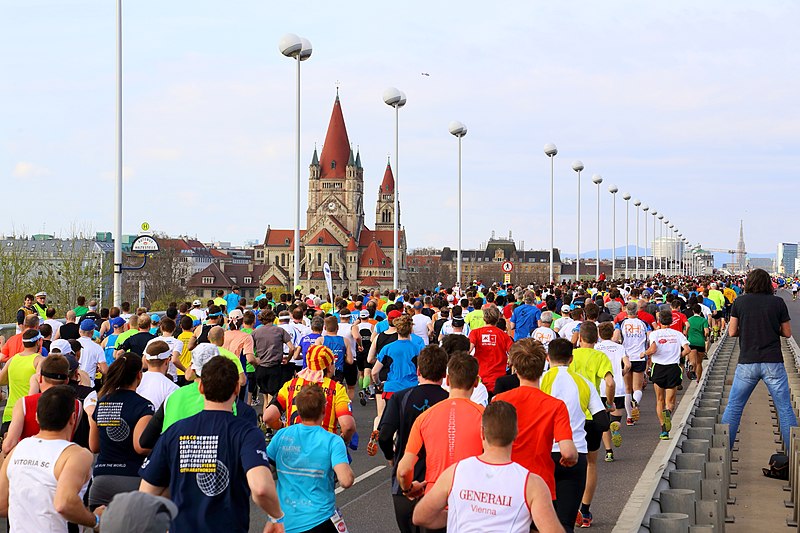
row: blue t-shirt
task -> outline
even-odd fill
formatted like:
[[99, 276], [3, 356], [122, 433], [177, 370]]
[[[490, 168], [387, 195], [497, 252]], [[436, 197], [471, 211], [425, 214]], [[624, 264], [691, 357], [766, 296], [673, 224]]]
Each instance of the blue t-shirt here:
[[302, 337], [299, 342], [299, 346], [301, 347], [302, 359], [302, 368], [307, 368], [307, 361], [306, 356], [309, 348], [315, 344], [316, 339], [320, 337], [321, 334], [313, 332]]
[[375, 326], [375, 330], [376, 334], [379, 334], [384, 332], [389, 329], [390, 325], [390, 324], [388, 320], [389, 319], [378, 322]]
[[294, 424], [278, 431], [270, 442], [267, 451], [270, 461], [276, 464], [278, 474], [277, 489], [281, 507], [285, 514], [284, 526], [286, 533], [294, 533], [306, 531], [315, 527], [330, 519], [335, 511], [335, 499], [334, 466], [348, 463], [346, 448], [341, 437], [327, 431], [320, 426], [310, 426], [302, 424]]
[[402, 340], [399, 339], [384, 346], [377, 355], [377, 359], [388, 369], [386, 381], [384, 385], [384, 392], [395, 392], [418, 385], [416, 359], [424, 344], [420, 339], [419, 344], [411, 340], [406, 339]]
[[376, 310], [374, 315], [374, 319], [380, 322], [381, 321], [385, 321], [387, 318], [387, 314], [380, 310]]
[[513, 312], [510, 321], [514, 323], [514, 342], [529, 337], [531, 332], [538, 327], [538, 321], [541, 316], [541, 310], [534, 305], [524, 304], [517, 307]]
[[225, 296], [227, 314], [238, 307], [240, 298], [241, 296], [232, 292]]
[[708, 298], [704, 298], [703, 300], [703, 304], [709, 308], [712, 312], [717, 310], [717, 308], [716, 303], [712, 300]]
[[323, 338], [323, 345], [331, 349], [335, 357], [335, 367], [336, 371], [343, 371], [346, 354], [345, 338], [337, 335], [325, 335]]
[[119, 335], [117, 334], [108, 335], [104, 352], [106, 363], [110, 366], [115, 360], [114, 356], [115, 348], [114, 346]]
[[175, 423], [162, 434], [148, 459], [139, 471], [139, 475], [150, 484], [160, 487], [169, 487], [170, 497], [179, 509], [178, 519], [171, 523], [170, 533], [213, 531], [247, 533], [249, 529], [250, 493], [246, 475], [250, 469], [261, 466], [268, 467], [264, 436], [258, 428], [226, 411], [205, 411]]
[[138, 476], [138, 471], [146, 457], [138, 454], [133, 448], [133, 438], [135, 426], [142, 417], [154, 415], [154, 408], [150, 401], [131, 390], [120, 389], [100, 399], [92, 416], [98, 427], [100, 443], [100, 450], [93, 471], [95, 477], [103, 475]]

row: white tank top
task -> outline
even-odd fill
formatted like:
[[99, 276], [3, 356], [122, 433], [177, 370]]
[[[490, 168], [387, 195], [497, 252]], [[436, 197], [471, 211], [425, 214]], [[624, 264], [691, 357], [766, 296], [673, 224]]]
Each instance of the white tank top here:
[[[62, 533], [67, 531], [67, 521], [54, 509], [54, 498], [57, 482], [54, 473], [55, 464], [65, 449], [75, 443], [64, 440], [46, 440], [34, 437], [30, 437], [20, 441], [15, 448], [7, 472], [10, 487], [8, 516], [11, 531], [15, 533]], [[88, 479], [79, 493], [82, 499], [88, 484]]]
[[489, 533], [493, 532], [514, 533], [528, 533], [531, 525], [531, 515], [525, 496], [525, 488], [529, 473], [527, 469], [514, 462], [501, 465], [486, 464], [476, 457], [471, 457], [457, 463], [452, 486], [448, 498], [448, 509], [447, 530], [462, 533]]

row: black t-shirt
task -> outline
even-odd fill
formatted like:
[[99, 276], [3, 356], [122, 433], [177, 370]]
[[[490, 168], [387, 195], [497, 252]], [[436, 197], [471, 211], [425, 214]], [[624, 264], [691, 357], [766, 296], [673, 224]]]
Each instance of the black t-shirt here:
[[140, 332], [129, 337], [120, 345], [120, 349], [132, 352], [140, 355], [144, 355], [146, 346], [149, 341], [155, 338], [155, 335], [148, 332]]
[[120, 389], [100, 399], [92, 416], [98, 426], [100, 441], [100, 449], [94, 469], [94, 476], [105, 475], [137, 476], [145, 456], [139, 455], [133, 447], [133, 438], [135, 426], [142, 417], [153, 415], [154, 409], [152, 403], [132, 390]]
[[79, 330], [79, 325], [74, 323], [66, 323], [59, 328], [59, 338], [66, 340], [76, 340], [80, 337]]
[[423, 308], [421, 311], [421, 313], [429, 318], [432, 318], [435, 313], [435, 311], [433, 309], [429, 308]]
[[[437, 403], [448, 398], [448, 392], [438, 385], [430, 384], [424, 384], [397, 392], [388, 400], [379, 428], [379, 444], [387, 460], [393, 460], [392, 481], [392, 493], [397, 495], [400, 491], [396, 477], [397, 466], [404, 453], [410, 431], [414, 422], [423, 412]], [[425, 477], [425, 458], [423, 449], [415, 466], [414, 481], [423, 481]]]
[[518, 377], [515, 373], [510, 375], [502, 376], [496, 380], [494, 392], [495, 396], [502, 393], [520, 387], [520, 382]]
[[766, 294], [744, 294], [736, 299], [732, 305], [731, 316], [738, 319], [740, 353], [739, 364], [758, 363], [782, 363], [783, 359], [781, 351], [780, 334], [780, 325], [791, 320], [785, 301], [777, 296]]

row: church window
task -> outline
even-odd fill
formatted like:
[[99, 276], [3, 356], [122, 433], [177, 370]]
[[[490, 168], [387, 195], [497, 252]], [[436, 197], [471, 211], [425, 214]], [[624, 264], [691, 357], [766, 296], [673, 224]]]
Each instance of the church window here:
[[252, 283], [252, 277], [246, 276], [248, 277], [244, 277], [244, 284], [248, 284]]
[[383, 258], [381, 261], [382, 266], [385, 266], [386, 262], [385, 258], [384, 260]]
[[317, 264], [320, 265], [322, 264], [322, 257], [321, 253], [318, 253], [317, 256]]
[[285, 254], [281, 254], [281, 266], [285, 266], [285, 262], [286, 258]]
[[332, 260], [332, 255], [333, 254], [329, 253], [328, 261], [329, 265], [332, 265], [333, 261]]
[[369, 259], [369, 265], [372, 266], [374, 262], [373, 259]]
[[382, 243], [382, 242], [383, 241], [379, 239], [378, 241], [377, 239], [377, 243], [379, 247], [384, 245]]
[[336, 162], [337, 161], [333, 160], [331, 162], [331, 169], [335, 169], [336, 167]]
[[318, 239], [318, 244], [322, 244], [323, 243], [323, 239], [324, 238], [320, 237]]
[[290, 244], [290, 240], [291, 239], [287, 238], [285, 240], [285, 245], [289, 245]]

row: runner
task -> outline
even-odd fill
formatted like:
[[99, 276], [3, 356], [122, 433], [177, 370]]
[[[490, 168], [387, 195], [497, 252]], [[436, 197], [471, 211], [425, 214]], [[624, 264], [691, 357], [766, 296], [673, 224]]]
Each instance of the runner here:
[[[369, 394], [368, 390], [371, 383], [371, 369], [373, 365], [367, 362], [368, 356], [371, 346], [374, 329], [376, 321], [370, 317], [370, 311], [367, 309], [362, 309], [359, 313], [359, 319], [353, 326], [357, 343], [356, 358], [356, 363], [358, 371], [358, 388], [359, 400], [362, 406], [366, 405]], [[364, 371], [369, 368], [368, 372]]]
[[625, 353], [631, 364], [631, 371], [623, 376], [626, 391], [625, 395], [626, 425], [633, 426], [640, 416], [640, 410], [639, 405], [642, 400], [647, 362], [642, 355], [647, 347], [647, 334], [649, 327], [639, 316], [641, 303], [629, 302], [626, 306], [627, 317], [619, 325], [619, 333]]
[[0, 428], [0, 434], [5, 435], [11, 422], [13, 409], [19, 400], [30, 393], [30, 384], [31, 378], [36, 372], [38, 367], [43, 360], [41, 353], [42, 337], [39, 331], [35, 329], [29, 329], [22, 333], [22, 351], [13, 356], [10, 360], [0, 371], [0, 385], [8, 385], [9, 392], [7, 401], [3, 411], [2, 420], [2, 428]]
[[144, 359], [147, 365], [147, 371], [142, 374], [141, 380], [136, 389], [137, 394], [149, 401], [156, 410], [160, 408], [163, 403], [171, 393], [178, 389], [177, 385], [170, 379], [166, 375], [170, 359], [173, 354], [173, 348], [166, 342], [157, 338], [150, 341], [146, 347]]
[[541, 316], [538, 322], [538, 327], [531, 334], [531, 338], [541, 343], [547, 351], [550, 342], [559, 336], [557, 334], [552, 328], [553, 322], [553, 313], [550, 311], [545, 311]]
[[283, 531], [284, 516], [270, 471], [263, 434], [256, 427], [231, 414], [239, 389], [237, 369], [231, 361], [222, 357], [213, 357], [204, 364], [206, 377], [199, 386], [204, 400], [203, 410], [194, 416], [178, 421], [170, 427], [158, 441], [148, 459], [138, 472], [141, 477], [140, 491], [158, 496], [168, 494], [179, 510], [179, 519], [173, 520], [169, 531], [176, 533], [208, 531], [224, 531], [248, 533], [250, 523], [250, 498], [267, 513], [268, 526], [263, 531]]
[[[624, 378], [630, 371], [630, 361], [623, 346], [611, 340], [615, 332], [615, 328], [613, 322], [603, 322], [598, 327], [598, 333], [601, 341], [595, 345], [595, 349], [604, 353], [611, 361], [615, 386], [614, 403], [614, 408], [610, 413], [611, 424], [608, 432], [603, 433], [603, 442], [605, 446], [605, 462], [614, 462], [614, 453], [611, 446], [618, 447], [622, 444], [622, 435], [620, 431], [620, 424], [622, 416], [626, 414], [625, 409], [626, 388]], [[602, 380], [600, 390], [601, 397], [605, 395], [606, 382]]]
[[515, 308], [508, 323], [509, 334], [513, 334], [513, 340], [516, 341], [530, 336], [531, 332], [536, 328], [541, 315], [541, 310], [535, 306], [535, 296], [533, 292], [527, 290], [523, 297], [523, 304]]
[[344, 524], [336, 507], [335, 494], [335, 479], [344, 488], [350, 488], [354, 482], [354, 474], [349, 465], [346, 446], [342, 439], [321, 427], [325, 421], [328, 408], [326, 393], [318, 384], [303, 385], [293, 398], [292, 405], [297, 416], [297, 422], [277, 432], [267, 448], [268, 458], [276, 465], [278, 495], [286, 514], [284, 524], [287, 531], [305, 531], [337, 533]]
[[414, 512], [414, 522], [427, 528], [442, 528], [446, 525], [448, 530], [454, 532], [475, 532], [500, 531], [511, 533], [528, 533], [534, 520], [538, 532], [546, 533], [562, 531], [549, 498], [547, 487], [540, 477], [512, 460], [512, 447], [517, 436], [517, 412], [511, 404], [502, 401], [493, 403], [482, 413], [481, 432], [483, 454], [462, 460], [444, 470], [432, 489], [417, 506]]
[[284, 345], [288, 345], [287, 349], [291, 352], [294, 347], [291, 341], [291, 335], [286, 331], [274, 325], [275, 313], [268, 309], [260, 312], [259, 319], [262, 325], [253, 332], [254, 348], [254, 359], [248, 359], [256, 368], [256, 379], [260, 390], [264, 397], [264, 405], [268, 405], [283, 384], [280, 365], [284, 363]]
[[648, 358], [649, 373], [653, 382], [656, 399], [656, 410], [661, 426], [661, 432], [659, 436], [660, 440], [668, 440], [672, 425], [671, 418], [676, 402], [676, 392], [682, 378], [680, 364], [680, 357], [689, 354], [689, 342], [683, 334], [670, 328], [672, 321], [672, 311], [665, 310], [659, 312], [660, 327], [649, 334], [650, 346], [642, 355]]
[[508, 364], [508, 352], [513, 342], [506, 332], [495, 327], [500, 317], [500, 313], [496, 305], [483, 309], [483, 318], [485, 325], [476, 329], [472, 329], [469, 335], [470, 345], [470, 351], [479, 362], [479, 374], [491, 396], [494, 392], [494, 386], [497, 378], [505, 375]]
[[692, 309], [693, 314], [688, 320], [687, 339], [689, 343], [690, 352], [686, 369], [688, 379], [695, 379], [699, 383], [703, 373], [703, 362], [707, 348], [707, 340], [709, 333], [709, 325], [707, 320], [702, 316], [702, 312], [699, 305], [695, 304]]

